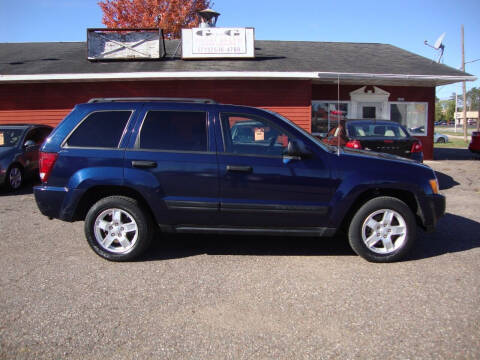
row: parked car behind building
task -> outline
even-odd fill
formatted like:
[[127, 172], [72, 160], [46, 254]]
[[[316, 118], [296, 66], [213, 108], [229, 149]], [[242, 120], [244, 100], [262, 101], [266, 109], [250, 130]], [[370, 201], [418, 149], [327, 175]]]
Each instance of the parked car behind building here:
[[448, 136], [444, 134], [436, 133], [434, 133], [434, 142], [437, 143], [447, 143], [449, 140]]

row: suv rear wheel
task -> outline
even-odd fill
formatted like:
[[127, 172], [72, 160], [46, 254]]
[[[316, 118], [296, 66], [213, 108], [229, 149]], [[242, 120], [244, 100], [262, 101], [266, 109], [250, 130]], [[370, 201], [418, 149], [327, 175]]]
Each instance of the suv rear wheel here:
[[379, 197], [368, 201], [356, 212], [350, 224], [348, 236], [351, 247], [356, 253], [365, 259], [372, 262], [392, 262], [400, 260], [407, 254], [416, 238], [416, 224], [414, 216], [410, 208], [402, 201], [396, 198], [390, 197]]
[[117, 196], [110, 196], [99, 201], [91, 207], [86, 216], [84, 229], [89, 244], [96, 253], [107, 260], [116, 261], [129, 261], [139, 256], [146, 250], [150, 243], [153, 232], [151, 220], [147, 213], [143, 211], [137, 201], [129, 197]]

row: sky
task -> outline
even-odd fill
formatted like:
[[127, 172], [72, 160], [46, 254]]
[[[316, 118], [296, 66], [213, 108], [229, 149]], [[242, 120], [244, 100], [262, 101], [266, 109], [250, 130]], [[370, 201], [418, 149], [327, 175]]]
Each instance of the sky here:
[[[465, 29], [465, 62], [480, 59], [480, 0], [405, 0], [401, 1], [343, 0], [330, 1], [326, 0], [299, 0], [292, 2], [269, 0], [245, 0], [241, 1], [215, 0], [212, 8], [221, 14], [217, 23], [217, 27], [254, 27], [256, 40], [287, 40], [312, 41], [388, 43], [431, 59], [437, 59], [437, 54], [435, 50], [424, 45], [424, 39], [433, 44], [442, 33], [446, 32], [443, 64], [459, 69], [461, 65], [461, 24]], [[101, 21], [102, 13], [97, 0], [0, 0], [0, 42], [86, 41], [86, 29], [90, 27], [104, 27]], [[442, 99], [449, 98], [453, 92], [461, 93], [461, 83], [437, 87], [437, 96]], [[480, 61], [466, 64], [466, 71], [480, 78]], [[473, 82], [467, 82], [467, 90], [473, 87], [480, 87], [480, 80]]]

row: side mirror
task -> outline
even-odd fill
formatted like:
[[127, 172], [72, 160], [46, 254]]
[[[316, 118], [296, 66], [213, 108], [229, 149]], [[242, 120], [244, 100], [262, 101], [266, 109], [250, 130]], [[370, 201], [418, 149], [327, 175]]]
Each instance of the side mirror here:
[[296, 141], [292, 140], [294, 141], [289, 141], [285, 154], [286, 155], [292, 157], [303, 158], [307, 158], [311, 156], [312, 154], [306, 147], [304, 143], [300, 141]]
[[24, 145], [24, 148], [28, 148], [34, 146], [36, 146], [36, 143], [32, 140], [28, 140], [24, 143], [23, 147]]

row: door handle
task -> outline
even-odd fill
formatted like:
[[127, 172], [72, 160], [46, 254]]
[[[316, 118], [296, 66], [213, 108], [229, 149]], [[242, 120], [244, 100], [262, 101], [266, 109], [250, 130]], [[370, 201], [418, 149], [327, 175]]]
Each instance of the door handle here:
[[254, 169], [250, 166], [245, 166], [231, 165], [227, 165], [227, 168], [226, 168], [228, 172], [238, 172], [251, 173], [253, 170]]
[[135, 160], [134, 160], [131, 162], [133, 167], [140, 168], [153, 168], [157, 167], [157, 163], [154, 161]]

